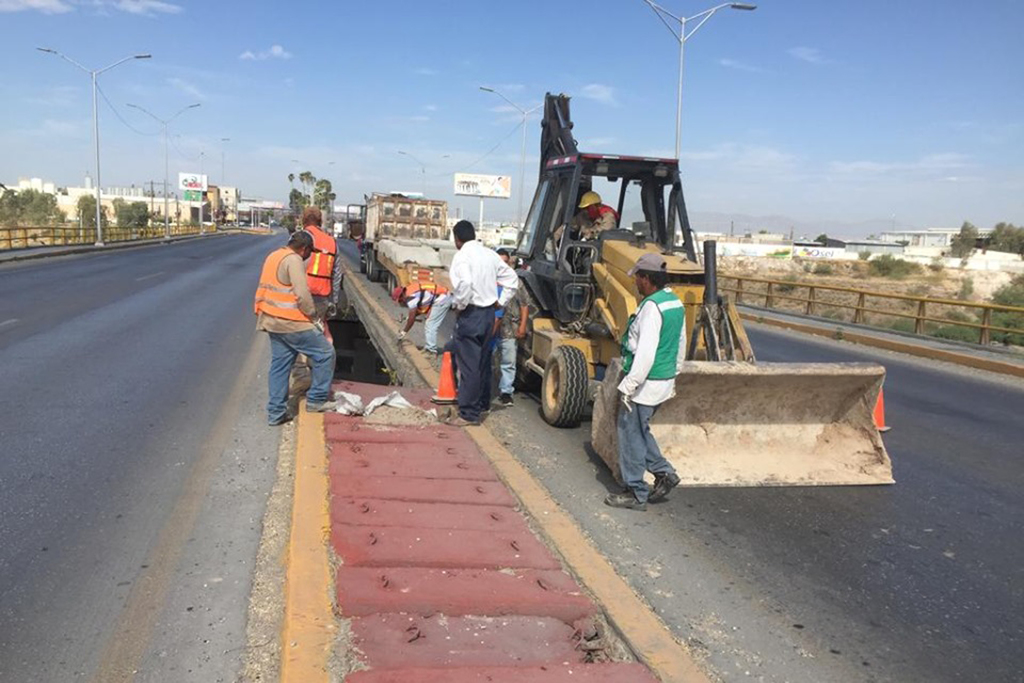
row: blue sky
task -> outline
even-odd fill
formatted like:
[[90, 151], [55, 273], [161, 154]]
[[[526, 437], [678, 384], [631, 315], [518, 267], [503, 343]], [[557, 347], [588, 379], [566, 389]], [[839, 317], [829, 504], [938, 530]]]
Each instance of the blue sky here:
[[[249, 195], [284, 200], [289, 172], [308, 169], [333, 181], [341, 204], [373, 191], [422, 190], [422, 168], [400, 149], [423, 161], [427, 191], [476, 216], [476, 201], [450, 195], [454, 171], [518, 175], [521, 138], [517, 118], [499, 97], [477, 90], [480, 85], [495, 87], [526, 108], [540, 103], [546, 90], [571, 94], [576, 135], [585, 150], [673, 156], [678, 44], [641, 0], [449, 2], [192, 2], [185, 0], [0, 0], [0, 100], [0, 181], [35, 177], [76, 185], [92, 167], [89, 77], [36, 46], [52, 47], [93, 68], [130, 54], [149, 51], [154, 59], [127, 63], [101, 76], [100, 85], [126, 125], [100, 101], [104, 186], [138, 184], [163, 178], [163, 145], [154, 121], [125, 105], [133, 102], [163, 117], [198, 101], [172, 125], [171, 171], [203, 169], [219, 184], [223, 147], [227, 182]], [[957, 226], [965, 219], [987, 228], [1001, 219], [1024, 224], [1024, 3], [1019, 0], [952, 1], [765, 0], [754, 12], [721, 10], [687, 43], [683, 112], [683, 169], [690, 212], [784, 216], [803, 222], [885, 220], [906, 227]], [[527, 205], [537, 176], [538, 118], [528, 124]], [[488, 200], [486, 217], [512, 219], [518, 202]], [[715, 3], [663, 0], [669, 10], [692, 16]]]

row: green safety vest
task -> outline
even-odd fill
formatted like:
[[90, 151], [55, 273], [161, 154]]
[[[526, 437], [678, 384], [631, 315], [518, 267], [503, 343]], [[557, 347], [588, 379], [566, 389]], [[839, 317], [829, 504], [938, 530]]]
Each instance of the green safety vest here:
[[656, 380], [673, 379], [676, 375], [676, 365], [682, 328], [685, 322], [685, 310], [682, 302], [670, 289], [666, 288], [654, 293], [642, 300], [635, 313], [629, 319], [626, 331], [621, 341], [621, 354], [623, 358], [623, 372], [628, 373], [632, 366], [634, 355], [628, 348], [629, 331], [642, 307], [649, 301], [656, 306], [662, 317], [662, 325], [654, 363], [647, 378]]

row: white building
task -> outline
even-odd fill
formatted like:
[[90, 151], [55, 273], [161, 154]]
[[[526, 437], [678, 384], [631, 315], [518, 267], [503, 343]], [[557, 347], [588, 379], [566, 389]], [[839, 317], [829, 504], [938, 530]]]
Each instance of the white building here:
[[[930, 228], [922, 230], [906, 230], [883, 232], [879, 235], [879, 240], [883, 242], [896, 243], [904, 243], [906, 247], [925, 248], [937, 248], [941, 249], [951, 247], [953, 239], [960, 233], [960, 228]], [[978, 229], [979, 236], [987, 236], [992, 230]]]

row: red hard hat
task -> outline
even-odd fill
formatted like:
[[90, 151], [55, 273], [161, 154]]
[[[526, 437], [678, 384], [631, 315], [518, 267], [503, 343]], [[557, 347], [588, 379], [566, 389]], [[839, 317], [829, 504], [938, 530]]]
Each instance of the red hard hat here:
[[398, 286], [391, 292], [391, 297], [396, 303], [400, 301], [401, 297], [405, 290], [405, 287]]

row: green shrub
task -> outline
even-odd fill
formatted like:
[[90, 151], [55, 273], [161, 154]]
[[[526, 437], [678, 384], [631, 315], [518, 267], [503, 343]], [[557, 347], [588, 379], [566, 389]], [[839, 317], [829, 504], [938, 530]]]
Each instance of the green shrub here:
[[903, 279], [910, 275], [919, 273], [923, 270], [919, 264], [895, 258], [890, 254], [884, 254], [868, 263], [870, 273], [875, 276], [886, 277], [892, 279]]
[[961, 282], [961, 284], [956, 297], [963, 300], [969, 300], [974, 292], [974, 283], [972, 277], [965, 277]]
[[[1008, 284], [998, 289], [992, 297], [992, 303], [1005, 306], [1024, 307], [1024, 274], [1017, 276]], [[992, 324], [996, 326], [1024, 330], [1024, 313], [1008, 312], [992, 312]], [[1024, 345], [1024, 333], [993, 332], [992, 339], [1005, 344]]]
[[859, 260], [865, 261], [869, 260], [871, 256], [871, 252], [869, 251], [862, 251], [857, 254], [859, 255], [858, 256]]
[[914, 334], [915, 332], [915, 322], [916, 321], [904, 318], [897, 318], [885, 326], [895, 331]]
[[776, 284], [773, 290], [778, 293], [790, 293], [795, 290], [799, 281], [795, 275], [790, 275], [784, 278], [785, 284]]
[[927, 267], [931, 270], [936, 273], [940, 273], [944, 271], [944, 265], [943, 261], [941, 257], [934, 257]]
[[812, 272], [816, 275], [833, 275], [833, 268], [830, 264], [826, 263], [820, 263], [815, 265]]
[[950, 340], [972, 343], [977, 343], [979, 340], [979, 332], [976, 328], [971, 328], [958, 325], [944, 325], [928, 332], [929, 336]]

